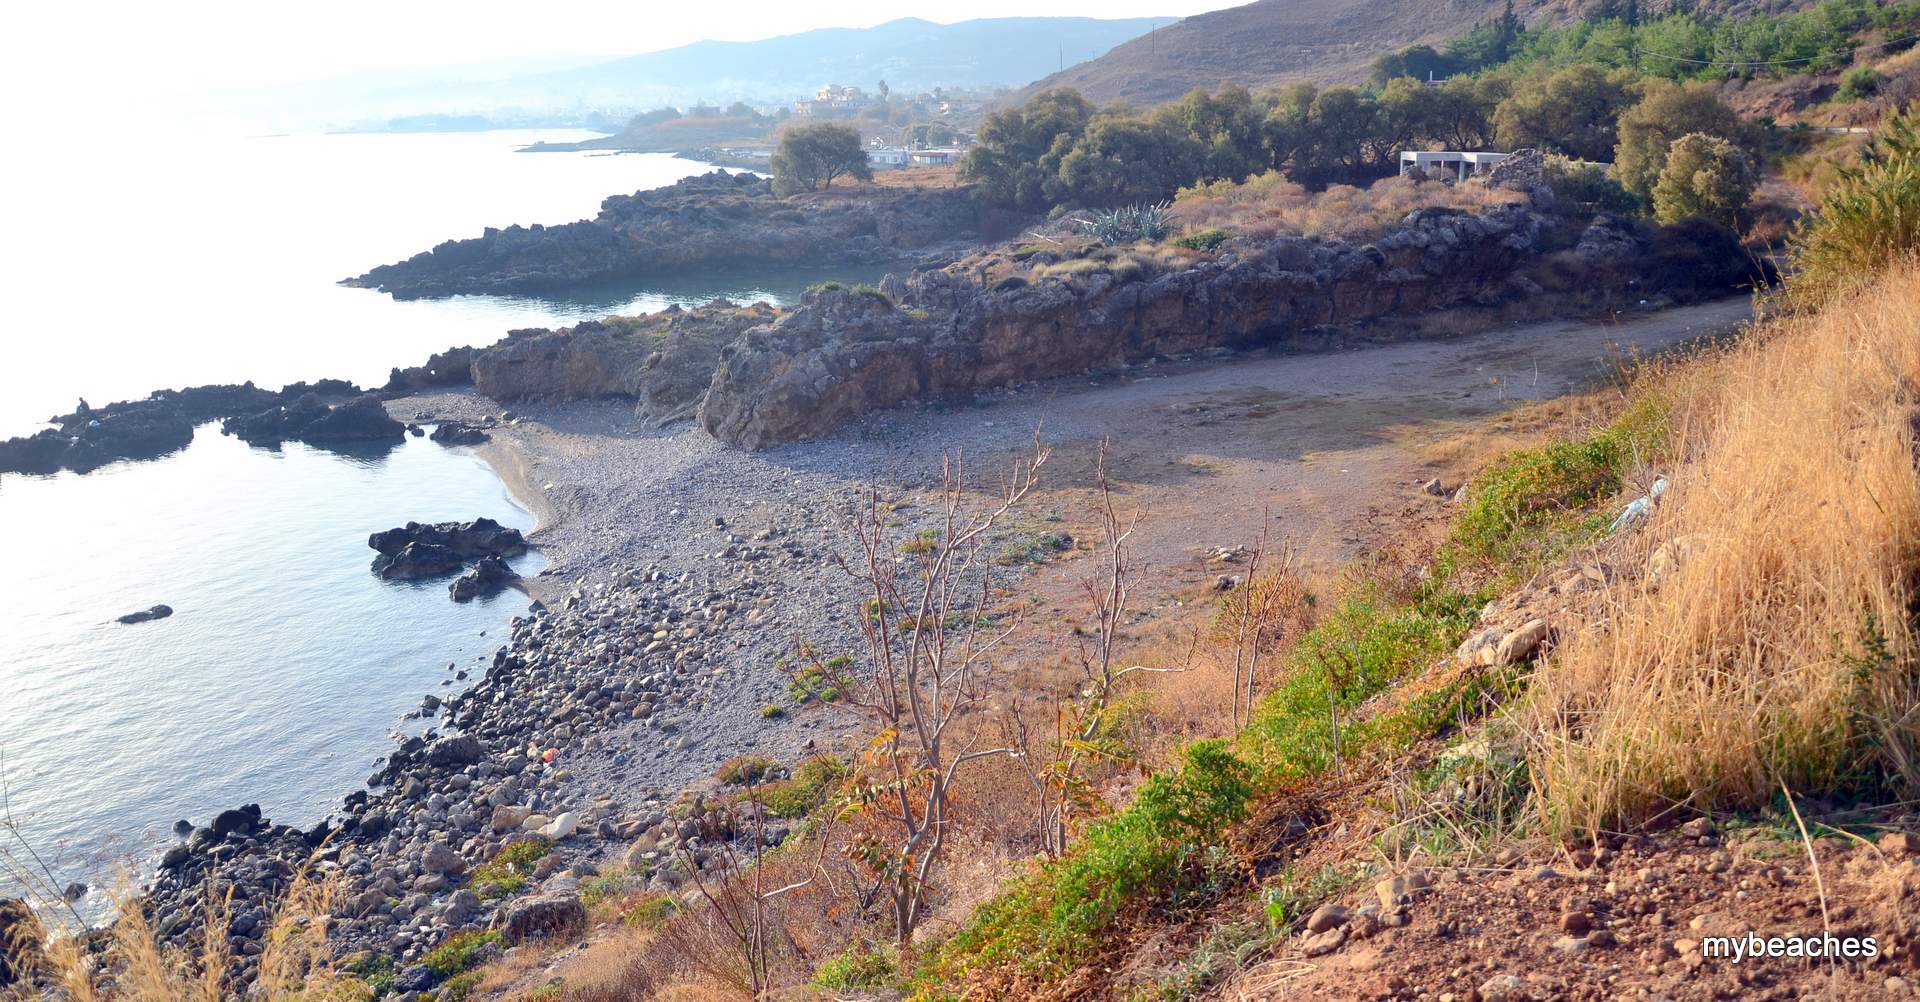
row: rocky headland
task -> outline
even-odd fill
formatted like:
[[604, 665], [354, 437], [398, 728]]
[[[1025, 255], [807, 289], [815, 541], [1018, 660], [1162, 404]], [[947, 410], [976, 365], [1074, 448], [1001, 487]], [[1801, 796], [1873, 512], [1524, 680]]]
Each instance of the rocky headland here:
[[[1513, 320], [1649, 309], [1737, 294], [1773, 279], [1769, 266], [1743, 252], [1732, 232], [1704, 222], [1661, 227], [1607, 215], [1581, 217], [1541, 206], [1509, 205], [1478, 214], [1434, 209], [1415, 211], [1393, 233], [1368, 244], [1287, 236], [1230, 240], [1209, 251], [1162, 245], [1108, 246], [1056, 225], [949, 265], [886, 278], [878, 287], [817, 286], [787, 309], [725, 303], [549, 330], [518, 330], [495, 346], [435, 356], [433, 385], [456, 385], [463, 359], [469, 383], [496, 401], [632, 398], [641, 417], [660, 422], [695, 414], [701, 427], [725, 443], [756, 449], [820, 435], [861, 415], [915, 402], [955, 400], [1039, 381], [1152, 360], [1254, 348], [1313, 351], [1450, 334]], [[1439, 312], [1454, 316], [1454, 325], [1436, 330], [1425, 321]]]
[[265, 390], [251, 383], [211, 385], [155, 392], [145, 399], [92, 407], [83, 400], [73, 412], [48, 419], [53, 426], [30, 435], [0, 441], [0, 473], [51, 474], [63, 469], [84, 473], [117, 460], [157, 458], [187, 447], [198, 424], [224, 419], [227, 432], [263, 444], [291, 440], [318, 442], [398, 439], [405, 430], [352, 384], [342, 380], [293, 383], [278, 391]]
[[538, 225], [487, 229], [481, 237], [446, 242], [402, 262], [377, 267], [345, 284], [382, 290], [402, 299], [469, 294], [528, 294], [623, 279], [740, 265], [887, 264], [953, 260], [978, 243], [981, 211], [968, 192], [958, 189], [874, 187], [821, 191], [782, 199], [773, 193], [771, 181], [750, 174], [715, 171], [656, 189], [608, 197], [595, 218], [554, 226]]

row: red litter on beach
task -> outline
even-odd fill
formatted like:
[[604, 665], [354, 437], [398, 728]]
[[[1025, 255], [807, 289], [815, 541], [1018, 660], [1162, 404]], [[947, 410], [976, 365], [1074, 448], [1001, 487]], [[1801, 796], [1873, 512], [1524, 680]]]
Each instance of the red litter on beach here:
[[545, 762], [552, 762], [557, 756], [558, 752], [557, 748], [548, 748], [543, 754], [541, 759]]

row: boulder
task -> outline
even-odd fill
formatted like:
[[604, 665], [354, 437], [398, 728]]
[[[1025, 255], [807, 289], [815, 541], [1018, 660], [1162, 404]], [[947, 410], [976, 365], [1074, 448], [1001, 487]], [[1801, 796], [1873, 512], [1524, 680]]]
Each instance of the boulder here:
[[497, 592], [519, 580], [518, 574], [503, 560], [495, 556], [485, 556], [450, 585], [450, 595], [456, 602], [463, 602]]
[[434, 841], [422, 853], [420, 864], [422, 869], [429, 873], [457, 876], [465, 872], [467, 867], [464, 859], [443, 841]]
[[443, 422], [437, 425], [429, 437], [431, 441], [451, 446], [463, 445], [468, 446], [484, 444], [490, 440], [488, 433], [482, 429], [457, 422]]
[[426, 760], [431, 765], [443, 768], [466, 766], [480, 762], [484, 757], [484, 749], [478, 739], [470, 735], [459, 735], [440, 738], [426, 747]]
[[584, 929], [588, 913], [576, 894], [539, 894], [514, 901], [496, 913], [495, 923], [506, 943], [512, 944], [564, 935]]
[[249, 804], [240, 808], [224, 810], [215, 816], [209, 826], [215, 838], [224, 838], [231, 834], [253, 832], [262, 822], [262, 812], [259, 804]]
[[116, 622], [122, 624], [136, 624], [164, 618], [171, 616], [173, 611], [169, 606], [162, 604], [157, 604], [149, 608], [117, 617]]
[[388, 580], [416, 580], [443, 575], [457, 571], [463, 566], [463, 560], [459, 553], [449, 547], [436, 543], [408, 543], [398, 552], [390, 556], [383, 554], [375, 558], [372, 569], [378, 577]]
[[308, 392], [269, 410], [248, 416], [229, 417], [222, 424], [222, 431], [253, 444], [273, 444], [286, 441], [302, 441], [318, 443], [372, 441], [398, 442], [405, 439], [405, 426], [387, 414], [384, 405], [374, 394], [363, 395], [334, 406], [327, 405], [317, 393]]
[[403, 526], [372, 534], [367, 545], [384, 556], [395, 556], [410, 544], [419, 543], [445, 547], [463, 561], [486, 556], [508, 557], [517, 555], [527, 550], [523, 534], [517, 529], [503, 526], [493, 519], [482, 517], [466, 523], [449, 522], [430, 524], [410, 522]]

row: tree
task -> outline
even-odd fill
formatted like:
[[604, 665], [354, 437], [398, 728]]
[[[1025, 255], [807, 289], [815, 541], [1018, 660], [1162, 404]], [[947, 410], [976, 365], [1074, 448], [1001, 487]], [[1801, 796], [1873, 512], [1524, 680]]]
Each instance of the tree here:
[[829, 123], [819, 123], [792, 128], [783, 133], [778, 147], [771, 159], [775, 192], [782, 196], [829, 187], [836, 177], [847, 176], [862, 180], [872, 180], [872, 173], [859, 134], [848, 126]]
[[1055, 180], [1046, 188], [1056, 203], [1096, 207], [1110, 207], [1163, 200], [1200, 175], [1203, 150], [1192, 138], [1170, 123], [1120, 115], [1103, 115], [1095, 119], [1081, 139], [1060, 160]]
[[1618, 119], [1630, 96], [1625, 73], [1608, 73], [1592, 65], [1577, 65], [1543, 76], [1537, 75], [1515, 81], [1511, 94], [1496, 107], [1493, 118], [1497, 141], [1511, 149], [1534, 147], [1556, 151], [1584, 159], [1604, 160], [1616, 146]]
[[1737, 113], [1718, 98], [1712, 87], [1703, 83], [1678, 84], [1656, 79], [1648, 83], [1641, 99], [1619, 116], [1614, 175], [1624, 188], [1643, 197], [1650, 197], [1675, 140], [1692, 132], [1720, 137], [1737, 144], [1746, 140], [1747, 128]]
[[988, 540], [1034, 490], [1049, 452], [1036, 441], [1034, 455], [1013, 465], [998, 498], [976, 504], [958, 460], [947, 460], [937, 526], [924, 546], [909, 554], [892, 535], [889, 510], [874, 490], [854, 516], [859, 550], [858, 564], [835, 560], [853, 575], [866, 599], [861, 615], [867, 650], [862, 664], [846, 658], [814, 659], [802, 670], [840, 692], [840, 705], [866, 717], [873, 731], [842, 816], [880, 832], [852, 842], [846, 851], [872, 872], [890, 907], [896, 940], [903, 954], [909, 952], [949, 840], [959, 832], [953, 794], [960, 771], [973, 761], [1017, 753], [1014, 746], [982, 747], [983, 733], [974, 717], [986, 709], [994, 686], [991, 656], [1014, 629], [991, 622], [993, 586]]
[[1758, 182], [1757, 170], [1751, 157], [1725, 138], [1696, 132], [1685, 135], [1673, 142], [1652, 192], [1656, 219], [1668, 225], [1692, 218], [1705, 218], [1735, 228]]
[[1041, 210], [1050, 205], [1045, 182], [1056, 173], [1060, 161], [1084, 133], [1095, 109], [1075, 90], [1060, 88], [1039, 94], [1020, 107], [992, 113], [979, 129], [978, 141], [961, 165], [960, 178], [976, 185], [981, 196], [987, 203], [1029, 210]]

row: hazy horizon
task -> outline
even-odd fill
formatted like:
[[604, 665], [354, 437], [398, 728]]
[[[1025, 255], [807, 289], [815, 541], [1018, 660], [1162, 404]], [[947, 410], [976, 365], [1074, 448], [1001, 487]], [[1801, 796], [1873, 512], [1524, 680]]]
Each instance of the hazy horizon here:
[[865, 28], [909, 16], [942, 23], [998, 17], [1070, 16], [1102, 18], [1178, 17], [1236, 5], [1234, 0], [980, 0], [967, 4], [850, 2], [823, 9], [753, 0], [728, 5], [721, 13], [562, 0], [532, 11], [492, 0], [457, 6], [443, 2], [395, 4], [348, 0], [326, 6], [259, 6], [216, 0], [164, 7], [117, 1], [31, 6], [15, 13], [15, 29], [1, 46], [0, 79], [14, 96], [15, 121], [69, 122], [74, 114], [123, 114], [138, 118], [229, 103], [238, 108], [265, 103], [266, 92], [311, 93], [344, 83], [386, 87], [463, 82], [575, 67], [707, 40], [750, 41], [822, 28]]

